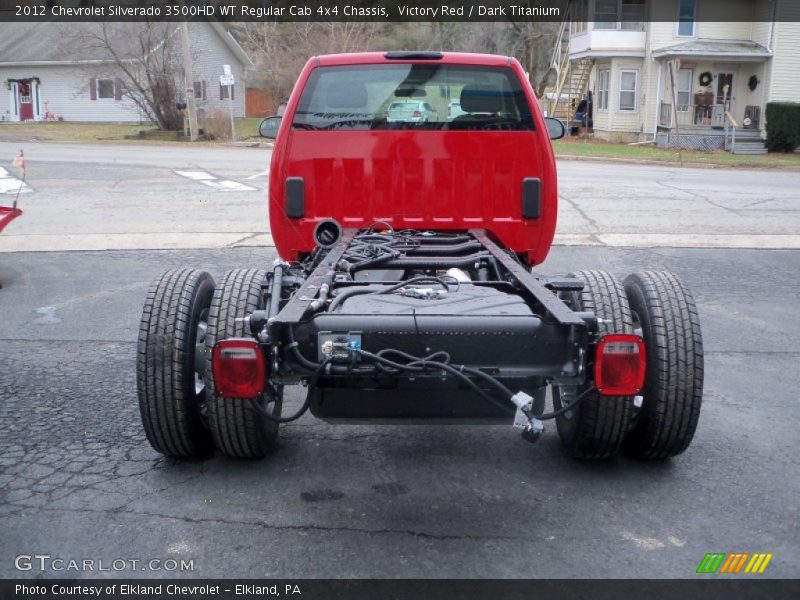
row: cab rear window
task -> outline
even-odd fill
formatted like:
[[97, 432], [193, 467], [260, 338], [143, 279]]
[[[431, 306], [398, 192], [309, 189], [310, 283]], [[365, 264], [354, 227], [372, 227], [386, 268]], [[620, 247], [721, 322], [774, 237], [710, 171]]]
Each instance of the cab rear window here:
[[427, 64], [354, 65], [316, 68], [312, 73], [303, 91], [293, 119], [293, 130], [372, 130], [395, 129], [452, 130], [534, 130], [533, 118], [522, 87], [513, 71], [509, 68]]

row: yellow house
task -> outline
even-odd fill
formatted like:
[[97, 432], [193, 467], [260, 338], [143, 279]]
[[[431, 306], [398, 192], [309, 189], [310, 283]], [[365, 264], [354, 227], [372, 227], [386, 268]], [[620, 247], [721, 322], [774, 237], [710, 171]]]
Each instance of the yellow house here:
[[[558, 103], [549, 102], [552, 113], [572, 120], [582, 97], [591, 99], [591, 127], [596, 137], [610, 141], [631, 142], [653, 141], [660, 146], [677, 146], [699, 149], [728, 149], [738, 153], [764, 153], [765, 104], [776, 101], [800, 101], [800, 78], [796, 75], [800, 56], [800, 3], [796, 0], [573, 0], [553, 59], [559, 73]], [[714, 21], [722, 14], [730, 21]]]

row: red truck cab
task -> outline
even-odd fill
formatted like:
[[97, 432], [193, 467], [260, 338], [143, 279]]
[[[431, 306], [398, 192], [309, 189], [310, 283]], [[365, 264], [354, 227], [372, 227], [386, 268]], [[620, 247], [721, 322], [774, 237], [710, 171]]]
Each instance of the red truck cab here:
[[[557, 176], [550, 135], [527, 76], [517, 59], [494, 55], [432, 52], [372, 53], [319, 56], [307, 61], [288, 102], [276, 138], [270, 170], [269, 224], [280, 256], [291, 261], [314, 250], [313, 230], [320, 221], [333, 218], [346, 228], [364, 228], [382, 221], [397, 229], [466, 230], [472, 228], [486, 229], [533, 265], [543, 262], [553, 241], [557, 216]], [[384, 116], [393, 102], [405, 99], [423, 100], [436, 110], [437, 118], [422, 122], [391, 123]], [[448, 116], [451, 101], [458, 100], [464, 115]], [[301, 187], [303, 196], [302, 211], [289, 197]], [[531, 210], [523, 212], [527, 190]]]

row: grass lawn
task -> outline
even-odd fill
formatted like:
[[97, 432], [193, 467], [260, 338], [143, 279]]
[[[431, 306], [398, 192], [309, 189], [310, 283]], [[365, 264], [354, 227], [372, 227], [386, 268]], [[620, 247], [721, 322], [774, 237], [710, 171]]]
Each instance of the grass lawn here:
[[263, 119], [261, 116], [256, 118], [250, 118], [236, 119], [235, 122], [237, 138], [240, 140], [255, 137], [260, 137], [258, 131], [259, 125]]
[[[646, 146], [631, 146], [577, 138], [567, 138], [553, 142], [556, 155], [618, 160], [653, 161], [673, 164], [702, 165], [735, 168], [761, 168], [800, 169], [800, 154], [774, 154], [759, 156], [740, 156], [722, 152], [705, 152], [683, 151], [681, 156], [675, 150], [667, 150]], [[182, 142], [164, 142], [157, 139], [143, 140], [125, 140], [126, 136], [137, 136], [140, 131], [157, 131], [152, 125], [97, 123], [48, 122], [44, 123], [0, 123], [0, 141], [11, 142], [40, 141], [65, 142], [113, 142], [124, 141], [134, 143], [186, 143]], [[236, 118], [237, 140], [259, 140], [258, 130], [262, 118]]]
[[29, 140], [63, 142], [90, 142], [123, 140], [125, 136], [136, 135], [143, 130], [154, 130], [153, 125], [144, 125], [101, 123], [44, 122], [46, 123], [0, 123], [0, 141], [25, 141]]
[[[158, 130], [153, 125], [145, 124], [89, 123], [58, 122], [48, 122], [44, 123], [0, 123], [0, 141], [15, 142], [19, 141], [86, 142], [128, 141], [125, 136], [137, 136], [141, 130], [151, 132]], [[258, 127], [262, 118], [244, 118], [235, 120], [237, 139], [241, 140], [249, 138], [258, 137]]]
[[554, 142], [553, 145], [557, 156], [570, 156], [660, 162], [677, 164], [694, 165], [707, 165], [723, 167], [754, 168], [800, 168], [800, 153], [789, 154], [775, 153], [767, 155], [748, 156], [734, 155], [723, 151], [711, 152], [684, 151], [679, 155], [678, 151], [645, 146], [631, 146], [624, 144], [614, 144], [584, 139], [566, 138]]

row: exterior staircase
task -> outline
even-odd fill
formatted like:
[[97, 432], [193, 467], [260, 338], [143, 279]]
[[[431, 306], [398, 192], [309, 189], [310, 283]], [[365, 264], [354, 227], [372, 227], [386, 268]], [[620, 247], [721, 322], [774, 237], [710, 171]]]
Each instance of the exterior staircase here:
[[587, 89], [590, 75], [595, 61], [589, 59], [582, 59], [569, 62], [567, 54], [559, 76], [559, 80], [556, 88], [555, 97], [551, 105], [550, 115], [560, 119], [569, 126], [574, 124], [575, 112]]
[[558, 118], [566, 124], [568, 132], [575, 123], [575, 114], [576, 110], [586, 91], [594, 61], [590, 59], [583, 59], [570, 61], [569, 50], [569, 41], [570, 11], [569, 6], [565, 13], [554, 48], [550, 68], [556, 72], [556, 84], [555, 91], [548, 94], [549, 101], [545, 104], [549, 116]]
[[735, 141], [729, 149], [733, 154], [740, 155], [760, 155], [767, 154], [768, 152], [764, 142], [761, 138], [760, 132], [756, 130], [737, 130]]

